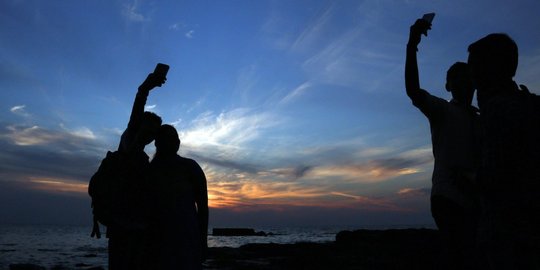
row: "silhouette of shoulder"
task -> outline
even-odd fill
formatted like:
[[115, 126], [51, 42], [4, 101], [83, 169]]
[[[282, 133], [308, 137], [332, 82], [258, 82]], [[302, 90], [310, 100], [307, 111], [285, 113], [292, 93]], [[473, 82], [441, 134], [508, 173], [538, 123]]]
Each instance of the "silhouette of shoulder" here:
[[202, 169], [198, 163], [195, 160], [188, 158], [180, 156], [178, 156], [178, 160], [194, 175], [191, 176], [196, 177], [200, 177], [202, 173], [202, 177], [204, 177], [204, 173]]
[[423, 89], [419, 89], [414, 96], [411, 96], [412, 103], [416, 107], [427, 117], [431, 119], [437, 117], [441, 115], [445, 109], [445, 106], [451, 104], [446, 100], [442, 98], [435, 96], [431, 94], [427, 91]]

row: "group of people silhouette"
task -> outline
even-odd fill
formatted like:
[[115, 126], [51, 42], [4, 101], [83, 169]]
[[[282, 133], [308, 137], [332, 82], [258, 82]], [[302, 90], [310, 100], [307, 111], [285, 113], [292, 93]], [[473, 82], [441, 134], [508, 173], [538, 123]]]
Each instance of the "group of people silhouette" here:
[[[405, 67], [406, 92], [413, 104], [429, 119], [434, 159], [431, 198], [432, 215], [447, 244], [445, 269], [540, 269], [540, 171], [540, 119], [539, 100], [524, 86], [518, 87], [513, 78], [517, 69], [518, 51], [516, 43], [506, 34], [491, 34], [471, 44], [468, 48], [469, 56], [467, 62], [456, 62], [447, 70], [446, 87], [453, 97], [449, 101], [432, 95], [420, 87], [417, 60], [417, 53], [422, 34], [426, 35], [432, 23], [424, 18], [416, 21], [410, 28]], [[176, 129], [170, 125], [162, 125], [162, 119], [154, 113], [143, 111], [150, 91], [166, 82], [165, 75], [154, 72], [139, 86], [127, 128], [123, 133], [116, 155], [118, 160], [118, 190], [110, 191], [114, 201], [107, 211], [107, 236], [109, 240], [109, 269], [201, 269], [207, 251], [208, 211], [207, 183], [204, 173], [196, 161], [178, 155], [180, 141]], [[89, 191], [93, 198], [95, 221], [94, 233], [99, 234], [96, 215], [98, 200], [95, 196], [97, 188], [92, 183]], [[151, 161], [143, 148], [155, 140], [156, 153]], [[476, 90], [478, 109], [471, 104]]]
[[[508, 35], [499, 33], [490, 34], [469, 45], [467, 63], [457, 62], [448, 69], [446, 79], [446, 90], [451, 92], [452, 99], [448, 101], [432, 95], [420, 87], [416, 53], [423, 33], [426, 37], [432, 22], [419, 18], [411, 27], [406, 51], [405, 76], [406, 92], [412, 102], [429, 120], [434, 158], [431, 197], [431, 210], [433, 218], [447, 245], [442, 269], [540, 269], [540, 167], [540, 97], [533, 94], [523, 85], [518, 86], [513, 80], [518, 66], [518, 46]], [[478, 109], [471, 104], [476, 90]]]

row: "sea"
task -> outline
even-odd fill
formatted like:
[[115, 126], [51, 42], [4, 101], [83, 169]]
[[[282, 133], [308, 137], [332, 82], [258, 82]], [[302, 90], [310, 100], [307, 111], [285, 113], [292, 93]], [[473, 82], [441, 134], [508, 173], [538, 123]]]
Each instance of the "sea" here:
[[[30, 264], [39, 265], [51, 269], [84, 269], [101, 266], [107, 270], [107, 240], [104, 236], [100, 239], [90, 238], [91, 228], [87, 226], [45, 225], [0, 225], [0, 270], [9, 269], [10, 264]], [[361, 229], [357, 226], [342, 226], [338, 227], [306, 227], [284, 228], [253, 228], [257, 231], [266, 232], [268, 236], [213, 236], [209, 230], [208, 247], [231, 247], [235, 248], [250, 243], [274, 243], [281, 244], [303, 242], [330, 242], [335, 240], [335, 236], [339, 231]], [[429, 226], [418, 226], [398, 225], [381, 227], [377, 226], [361, 227], [367, 229], [380, 229], [422, 227]]]

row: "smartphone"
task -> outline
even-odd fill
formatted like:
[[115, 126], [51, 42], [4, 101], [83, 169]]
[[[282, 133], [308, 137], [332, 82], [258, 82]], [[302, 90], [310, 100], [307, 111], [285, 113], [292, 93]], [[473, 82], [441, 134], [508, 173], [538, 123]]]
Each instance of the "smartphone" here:
[[166, 78], [167, 72], [168, 74], [169, 67], [170, 66], [162, 63], [158, 63], [155, 68], [154, 72], [153, 73], [163, 78]]
[[435, 16], [435, 13], [427, 13], [423, 15], [422, 19], [428, 21], [426, 22], [432, 23], [433, 20]]

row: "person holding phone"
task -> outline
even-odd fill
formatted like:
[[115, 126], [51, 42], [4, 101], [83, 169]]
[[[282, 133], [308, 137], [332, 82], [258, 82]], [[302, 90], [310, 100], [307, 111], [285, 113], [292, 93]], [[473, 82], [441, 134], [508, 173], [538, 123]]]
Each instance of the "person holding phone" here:
[[149, 74], [145, 80], [139, 87], [135, 99], [127, 128], [122, 134], [117, 152], [120, 161], [119, 172], [119, 179], [115, 179], [114, 190], [119, 191], [114, 197], [113, 222], [107, 229], [109, 260], [109, 269], [113, 270], [124, 269], [142, 269], [145, 234], [148, 221], [146, 205], [147, 201], [144, 193], [149, 165], [149, 157], [144, 151], [145, 146], [153, 141], [162, 122], [159, 116], [151, 112], [145, 112], [144, 108], [150, 91], [165, 84], [168, 66], [158, 64], [155, 71]]
[[[417, 60], [417, 53], [422, 34], [427, 36], [434, 14], [426, 14], [423, 19], [418, 19], [410, 28], [410, 34], [407, 48], [405, 70], [405, 78], [406, 92], [412, 102], [429, 120], [434, 158], [434, 167], [432, 179], [431, 199], [431, 212], [437, 226], [447, 241], [449, 253], [448, 262], [441, 262], [441, 265], [446, 265], [454, 269], [466, 269], [474, 267], [470, 255], [474, 249], [477, 216], [476, 209], [474, 186], [475, 175], [479, 164], [479, 147], [480, 127], [478, 109], [471, 105], [474, 93], [474, 88], [469, 77], [469, 69], [466, 63], [458, 62], [452, 65], [447, 72], [446, 90], [451, 92], [452, 97], [450, 101], [434, 96], [420, 88]], [[450, 261], [456, 265], [448, 264]]]

